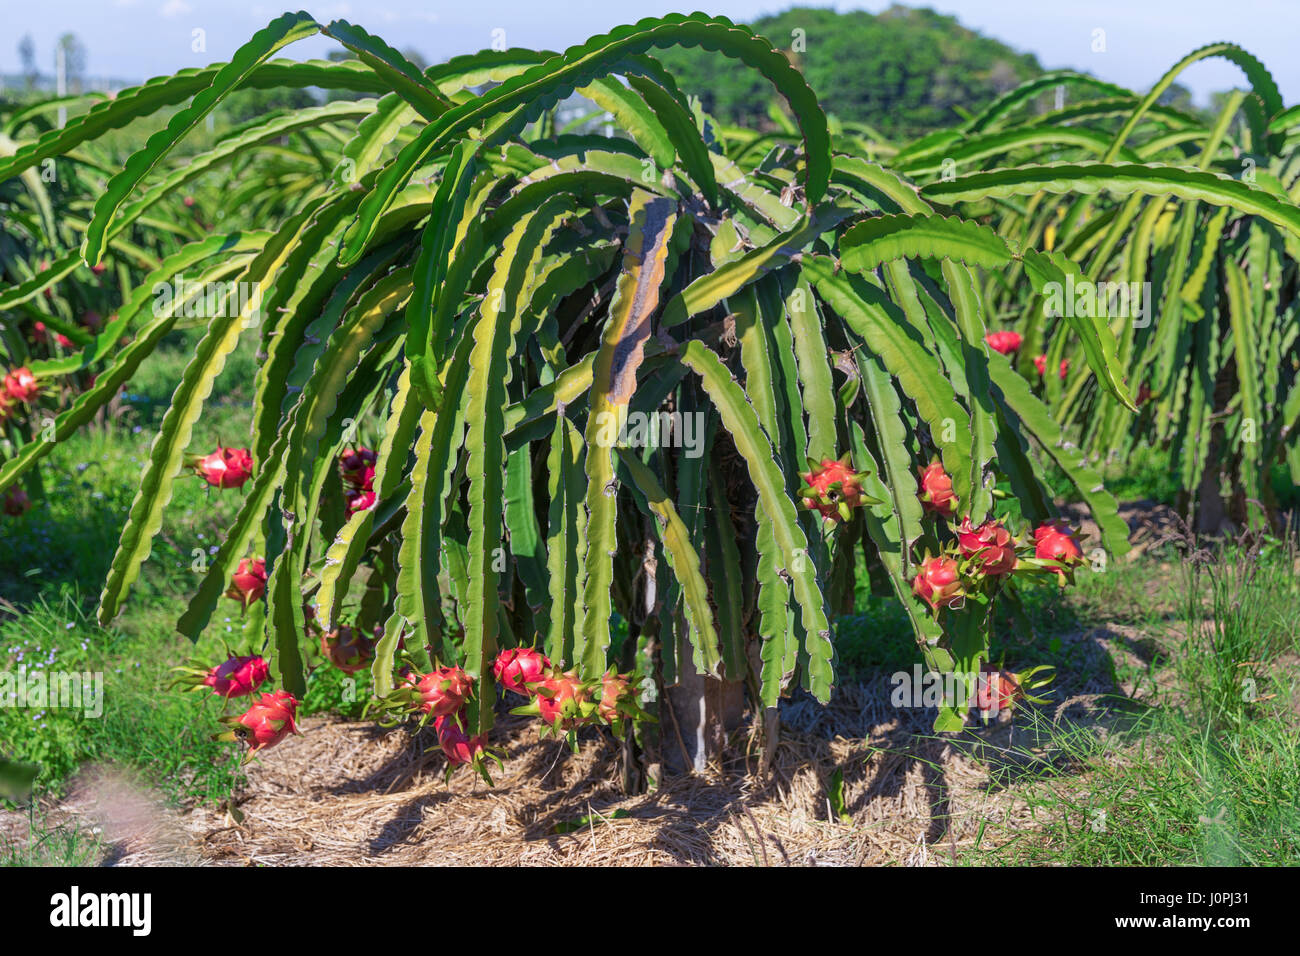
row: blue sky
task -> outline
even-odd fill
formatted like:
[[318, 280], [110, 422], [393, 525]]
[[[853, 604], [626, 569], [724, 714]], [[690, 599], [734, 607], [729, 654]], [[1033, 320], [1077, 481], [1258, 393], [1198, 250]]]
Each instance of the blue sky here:
[[[1300, 0], [940, 0], [926, 5], [957, 16], [963, 24], [1037, 55], [1044, 66], [1086, 69], [1108, 80], [1144, 90], [1170, 65], [1193, 48], [1218, 39], [1237, 42], [1260, 57], [1271, 70], [1289, 105], [1300, 99], [1300, 56], [1295, 52], [1300, 23]], [[32, 34], [42, 71], [52, 70], [54, 40], [64, 31], [76, 32], [88, 50], [87, 74], [137, 80], [224, 59], [255, 30], [291, 6], [282, 0], [0, 0], [0, 73], [18, 73], [17, 43], [22, 34]], [[503, 29], [509, 45], [557, 49], [643, 16], [702, 8], [740, 21], [793, 5], [779, 0], [688, 0], [684, 4], [651, 0], [345, 0], [297, 1], [321, 21], [340, 16], [358, 23], [400, 48], [415, 47], [432, 61], [490, 46], [494, 29]], [[1184, 74], [1184, 82], [1203, 103], [1211, 92], [1241, 83], [1239, 71], [1227, 63], [1198, 63]], [[288, 48], [287, 55], [303, 58], [324, 55], [331, 42], [315, 38]], [[810, 4], [877, 12], [890, 5], [884, 2]], [[191, 51], [193, 29], [206, 30], [206, 53]], [[1094, 30], [1105, 30], [1106, 52], [1092, 52]]]

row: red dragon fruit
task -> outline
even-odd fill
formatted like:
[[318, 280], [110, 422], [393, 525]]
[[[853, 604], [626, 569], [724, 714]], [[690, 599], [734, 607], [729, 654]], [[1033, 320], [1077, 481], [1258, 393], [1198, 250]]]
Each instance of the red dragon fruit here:
[[1022, 338], [1019, 333], [1008, 331], [988, 333], [984, 338], [990, 348], [1004, 355], [1009, 355], [1019, 350], [1022, 344]]
[[819, 464], [809, 460], [809, 471], [801, 475], [805, 484], [799, 491], [805, 508], [819, 511], [825, 519], [833, 521], [848, 521], [852, 515], [852, 509], [862, 504], [876, 503], [874, 499], [869, 498], [862, 493], [862, 482], [868, 473], [853, 471], [848, 454], [839, 459], [824, 458]]
[[375, 642], [362, 628], [345, 625], [340, 625], [333, 630], [321, 634], [320, 643], [322, 654], [336, 667], [345, 673], [352, 674], [366, 667], [372, 659]]
[[6, 516], [16, 517], [21, 515], [31, 508], [31, 502], [25, 490], [19, 487], [13, 487], [4, 492], [1, 509]]
[[591, 689], [572, 671], [550, 676], [534, 685], [536, 693], [533, 703], [544, 722], [554, 729], [568, 731], [588, 722], [598, 708], [591, 700]]
[[1023, 696], [1023, 692], [1014, 674], [1005, 670], [1001, 670], [990, 664], [985, 664], [979, 676], [975, 698], [975, 707], [982, 712], [995, 714], [1011, 708], [1014, 702]]
[[1052, 521], [1039, 525], [1034, 531], [1035, 556], [1039, 561], [1054, 562], [1057, 566], [1056, 572], [1063, 585], [1067, 579], [1067, 571], [1084, 562], [1081, 549], [1073, 531], [1061, 521]]
[[213, 688], [213, 693], [227, 699], [252, 695], [268, 678], [269, 670], [267, 662], [260, 654], [240, 657], [233, 657], [212, 669], [204, 680], [204, 684]]
[[1016, 673], [998, 667], [990, 663], [984, 663], [979, 674], [973, 705], [987, 717], [1011, 710], [1020, 701], [1038, 704], [1046, 703], [1046, 699], [1029, 693], [1052, 682], [1051, 665], [1041, 665]]
[[39, 392], [39, 383], [28, 367], [23, 366], [12, 370], [4, 377], [3, 383], [4, 389], [10, 399], [17, 403], [29, 403], [36, 398]]
[[210, 485], [221, 489], [242, 487], [251, 475], [252, 467], [252, 458], [248, 449], [240, 448], [224, 448], [218, 444], [218, 449], [208, 455], [192, 459], [189, 463], [196, 473]]
[[515, 648], [500, 651], [493, 665], [493, 671], [496, 681], [505, 689], [524, 696], [529, 696], [530, 691], [528, 684], [543, 680], [552, 665], [548, 658], [535, 649], [527, 648]]
[[920, 563], [920, 568], [913, 582], [913, 593], [928, 603], [936, 613], [940, 608], [960, 606], [964, 599], [965, 593], [960, 577], [957, 562], [951, 558], [942, 555], [933, 557], [928, 556]]
[[345, 492], [345, 499], [346, 513], [349, 518], [356, 513], [365, 511], [373, 507], [376, 501], [376, 493], [372, 490], [349, 490]]
[[356, 488], [363, 490], [371, 490], [377, 456], [376, 451], [363, 447], [359, 447], [354, 450], [345, 452], [340, 458], [339, 463], [340, 474], [344, 481]]
[[281, 690], [265, 694], [242, 715], [222, 718], [222, 722], [230, 726], [231, 730], [215, 736], [214, 739], [243, 741], [249, 745], [248, 757], [262, 750], [276, 745], [291, 733], [301, 735], [294, 722], [298, 702], [289, 691]]
[[998, 576], [1008, 574], [1016, 567], [1017, 559], [1014, 542], [1009, 531], [996, 520], [988, 520], [976, 528], [972, 526], [968, 515], [957, 530], [958, 543], [962, 554], [967, 557], [978, 556], [977, 566], [984, 575]]
[[231, 579], [231, 585], [224, 595], [241, 602], [245, 609], [265, 594], [268, 576], [263, 558], [245, 558], [240, 560], [236, 570]]
[[[1040, 377], [1046, 375], [1046, 366], [1047, 358], [1045, 354], [1040, 354], [1034, 358], [1034, 365]], [[1067, 376], [1069, 364], [1069, 359], [1062, 359], [1059, 366], [1059, 379], [1064, 380]]]
[[474, 762], [478, 756], [485, 751], [488, 735], [482, 734], [471, 737], [465, 730], [463, 717], [458, 713], [440, 715], [435, 718], [434, 724], [440, 746], [450, 766], [457, 766]]
[[920, 470], [920, 476], [918, 496], [924, 509], [946, 517], [954, 515], [958, 502], [958, 498], [952, 489], [952, 480], [939, 461], [935, 460], [928, 466]]
[[422, 712], [436, 718], [458, 712], [464, 704], [472, 690], [473, 678], [459, 667], [454, 666], [438, 667], [421, 677], [415, 685], [421, 700], [419, 708]]
[[186, 686], [193, 691], [209, 687], [214, 695], [227, 699], [231, 699], [252, 695], [268, 678], [269, 669], [266, 660], [259, 655], [243, 656], [232, 656], [222, 663], [204, 670], [201, 666], [189, 666], [174, 668], [183, 675], [170, 686]]

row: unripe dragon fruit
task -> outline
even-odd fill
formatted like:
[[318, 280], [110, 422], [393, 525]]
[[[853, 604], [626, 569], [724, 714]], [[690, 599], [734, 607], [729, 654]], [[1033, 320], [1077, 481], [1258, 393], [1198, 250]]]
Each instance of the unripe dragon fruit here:
[[515, 648], [500, 651], [493, 665], [493, 673], [497, 682], [505, 689], [524, 696], [529, 696], [531, 692], [527, 685], [544, 679], [552, 666], [548, 658], [535, 649], [527, 648]]
[[809, 460], [809, 471], [801, 475], [805, 483], [799, 493], [805, 508], [819, 511], [825, 519], [833, 521], [848, 521], [852, 516], [852, 509], [863, 504], [877, 503], [862, 493], [862, 482], [868, 473], [854, 472], [847, 454], [840, 459], [823, 459], [819, 464]]
[[231, 585], [224, 595], [241, 602], [245, 609], [265, 594], [268, 576], [263, 558], [245, 558], [240, 560], [236, 570], [231, 579]]
[[927, 557], [921, 562], [919, 570], [913, 582], [913, 592], [922, 599], [936, 612], [941, 608], [960, 606], [964, 600], [965, 592], [961, 582], [957, 562], [951, 558], [941, 555], [933, 557]]
[[1009, 355], [1020, 349], [1023, 340], [1019, 333], [1008, 331], [990, 333], [985, 336], [985, 340], [990, 348], [1004, 355]]
[[612, 726], [616, 726], [623, 720], [647, 717], [638, 705], [636, 688], [629, 682], [630, 675], [609, 671], [602, 678], [597, 714], [602, 721]]
[[37, 397], [40, 388], [39, 383], [28, 367], [23, 366], [12, 370], [4, 377], [3, 384], [4, 389], [9, 399], [16, 403], [29, 403]]
[[472, 690], [473, 678], [459, 667], [454, 666], [438, 667], [421, 677], [415, 685], [421, 699], [419, 710], [435, 718], [456, 713], [461, 709]]
[[924, 509], [946, 517], [954, 515], [959, 499], [952, 489], [952, 480], [939, 461], [935, 460], [927, 467], [920, 469], [920, 477], [918, 495]]
[[218, 449], [208, 455], [192, 459], [189, 464], [196, 474], [210, 485], [221, 489], [242, 487], [251, 475], [252, 467], [252, 458], [248, 449], [226, 448], [218, 445]]
[[265, 694], [242, 715], [222, 718], [222, 722], [230, 726], [231, 730], [215, 736], [214, 739], [243, 741], [249, 745], [248, 759], [259, 751], [276, 745], [291, 733], [301, 735], [294, 721], [298, 702], [289, 691], [281, 690]]
[[320, 644], [322, 653], [333, 665], [345, 673], [352, 674], [366, 667], [372, 659], [375, 641], [360, 628], [341, 624], [333, 630], [321, 634]]
[[983, 574], [997, 576], [1008, 574], [1017, 566], [1015, 544], [1009, 531], [996, 520], [988, 520], [976, 528], [972, 526], [968, 515], [957, 530], [958, 543], [962, 554], [967, 557], [978, 556], [976, 565]]

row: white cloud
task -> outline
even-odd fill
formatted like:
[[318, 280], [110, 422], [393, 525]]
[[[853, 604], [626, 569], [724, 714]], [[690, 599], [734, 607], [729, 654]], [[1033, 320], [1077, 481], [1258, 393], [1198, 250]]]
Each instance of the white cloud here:
[[172, 18], [184, 15], [192, 12], [194, 8], [185, 0], [167, 0], [159, 9], [160, 15], [166, 18]]

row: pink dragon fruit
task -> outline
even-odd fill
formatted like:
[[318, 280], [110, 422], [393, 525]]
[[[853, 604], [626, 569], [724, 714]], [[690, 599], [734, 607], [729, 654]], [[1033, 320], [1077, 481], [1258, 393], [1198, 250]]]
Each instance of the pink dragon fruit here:
[[268, 577], [264, 558], [245, 558], [240, 560], [236, 570], [231, 579], [231, 585], [224, 595], [241, 602], [245, 609], [265, 595]]
[[416, 684], [421, 699], [420, 710], [436, 718], [458, 712], [464, 704], [472, 689], [473, 679], [460, 667], [448, 666], [437, 668], [422, 676]]
[[248, 758], [263, 749], [275, 746], [291, 733], [301, 735], [294, 722], [298, 701], [289, 691], [280, 690], [265, 694], [242, 715], [222, 718], [222, 722], [230, 726], [231, 730], [215, 736], [214, 739], [241, 741], [249, 745]]
[[242, 487], [251, 475], [252, 467], [252, 459], [249, 450], [245, 448], [224, 448], [218, 444], [218, 449], [208, 455], [190, 459], [189, 466], [210, 485], [221, 489]]
[[543, 680], [552, 666], [548, 658], [536, 650], [528, 648], [516, 648], [500, 651], [493, 665], [493, 671], [496, 681], [505, 689], [524, 696], [529, 696], [531, 692], [527, 685]]

